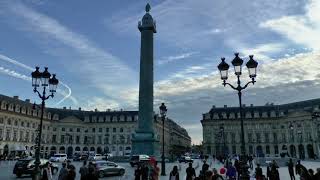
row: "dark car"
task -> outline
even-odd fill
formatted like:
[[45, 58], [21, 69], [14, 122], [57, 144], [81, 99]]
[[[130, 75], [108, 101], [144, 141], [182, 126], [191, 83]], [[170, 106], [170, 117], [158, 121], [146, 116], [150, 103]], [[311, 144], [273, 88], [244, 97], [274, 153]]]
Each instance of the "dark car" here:
[[[13, 172], [17, 177], [21, 177], [23, 175], [29, 175], [33, 174], [33, 173], [35, 169], [35, 159], [33, 158], [27, 158], [25, 159], [21, 159], [17, 161], [14, 167]], [[51, 163], [50, 163], [52, 172], [52, 174], [54, 174], [58, 172], [58, 165]], [[40, 159], [40, 166], [44, 166], [47, 162], [49, 162], [47, 159]]]
[[102, 160], [103, 161], [94, 161], [95, 167], [96, 165], [96, 170], [98, 174], [99, 177], [102, 178], [108, 175], [119, 175], [121, 176], [125, 174], [125, 168], [116, 164], [116, 163], [110, 161], [106, 161]]
[[79, 154], [75, 154], [73, 157], [73, 161], [81, 161], [81, 155]]

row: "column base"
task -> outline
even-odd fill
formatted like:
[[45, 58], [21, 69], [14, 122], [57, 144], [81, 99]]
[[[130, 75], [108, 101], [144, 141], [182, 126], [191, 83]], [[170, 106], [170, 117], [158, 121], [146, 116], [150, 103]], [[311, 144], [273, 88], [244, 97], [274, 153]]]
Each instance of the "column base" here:
[[153, 133], [147, 132], [139, 132], [137, 131], [134, 135], [133, 133], [132, 142], [132, 155], [139, 155], [144, 154], [146, 155], [158, 157], [160, 155], [159, 146], [159, 140], [156, 139]]

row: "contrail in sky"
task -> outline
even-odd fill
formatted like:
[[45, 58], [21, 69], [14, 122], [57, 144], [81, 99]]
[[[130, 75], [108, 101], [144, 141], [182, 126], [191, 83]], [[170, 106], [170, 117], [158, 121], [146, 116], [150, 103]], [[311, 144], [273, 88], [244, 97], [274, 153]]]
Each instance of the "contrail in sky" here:
[[[28, 76], [18, 73], [14, 71], [0, 66], [0, 72], [4, 73], [10, 76], [22, 79], [27, 81], [31, 81], [31, 78]], [[64, 96], [56, 105], [58, 105], [60, 104], [68, 98], [70, 98], [73, 102], [74, 104], [78, 104], [77, 100], [73, 97], [71, 96], [72, 92], [71, 88], [66, 84], [65, 85], [62, 81], [58, 82], [68, 90], [68, 93], [66, 94], [62, 91], [58, 91], [60, 94]], [[0, 54], [0, 60], [2, 60], [10, 63], [25, 69], [32, 72], [34, 69], [34, 68], [19, 62], [4, 55]]]

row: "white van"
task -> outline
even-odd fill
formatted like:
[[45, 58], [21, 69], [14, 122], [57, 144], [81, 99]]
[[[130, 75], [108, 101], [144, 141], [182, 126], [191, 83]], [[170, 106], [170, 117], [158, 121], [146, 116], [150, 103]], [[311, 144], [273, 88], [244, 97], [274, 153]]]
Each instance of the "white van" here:
[[93, 154], [95, 155], [90, 155], [88, 159], [90, 161], [105, 160], [106, 158], [107, 157], [100, 154]]
[[49, 160], [52, 162], [63, 162], [67, 160], [67, 154], [55, 154], [51, 157], [50, 158]]

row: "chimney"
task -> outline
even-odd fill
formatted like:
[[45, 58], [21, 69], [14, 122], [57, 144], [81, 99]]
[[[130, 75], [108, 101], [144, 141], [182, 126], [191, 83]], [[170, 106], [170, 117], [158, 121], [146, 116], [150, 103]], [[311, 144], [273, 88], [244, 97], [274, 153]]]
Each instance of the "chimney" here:
[[215, 105], [213, 105], [212, 108], [213, 110], [215, 107]]
[[13, 99], [17, 99], [18, 101], [19, 97], [20, 96], [13, 96]]
[[63, 110], [66, 110], [66, 107], [63, 107]]
[[98, 109], [97, 108], [93, 111], [98, 112]]
[[107, 109], [107, 112], [110, 112], [110, 109]]
[[243, 107], [246, 107], [246, 104], [243, 104]]
[[224, 108], [227, 108], [227, 105], [224, 105]]
[[25, 102], [30, 103], [30, 99], [26, 99]]
[[71, 110], [71, 106], [69, 106], [69, 110]]
[[121, 113], [123, 110], [124, 109], [120, 109]]
[[250, 104], [250, 107], [253, 107], [253, 104]]
[[81, 107], [79, 107], [79, 111], [81, 111]]

